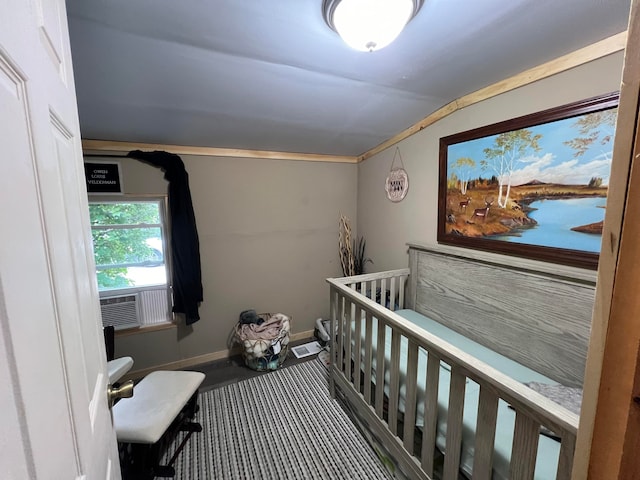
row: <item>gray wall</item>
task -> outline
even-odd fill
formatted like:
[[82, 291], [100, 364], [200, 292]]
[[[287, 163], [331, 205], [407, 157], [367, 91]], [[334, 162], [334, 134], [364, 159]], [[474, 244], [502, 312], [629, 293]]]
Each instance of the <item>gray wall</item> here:
[[437, 229], [439, 139], [445, 136], [569, 103], [594, 96], [619, 90], [623, 57], [620, 52], [462, 109], [417, 133], [398, 144], [405, 168], [409, 177], [409, 190], [404, 200], [398, 204], [387, 200], [384, 188], [385, 179], [389, 172], [395, 150], [395, 146], [384, 151], [360, 164], [358, 171], [358, 232], [366, 238], [369, 256], [375, 261], [375, 271], [406, 267], [408, 263], [406, 242], [413, 242], [425, 245], [436, 245]]
[[[351, 164], [194, 156], [186, 156], [182, 157], [189, 175], [192, 197], [200, 239], [204, 298], [200, 311], [201, 320], [192, 326], [118, 337], [116, 341], [116, 355], [129, 355], [134, 357], [136, 370], [228, 349], [227, 341], [242, 309], [254, 308], [259, 312], [282, 312], [293, 316], [292, 333], [311, 330], [317, 317], [328, 317], [328, 289], [324, 278], [342, 275], [337, 252], [338, 224], [340, 213], [348, 215], [356, 227], [357, 165]], [[123, 159], [124, 193], [166, 193], [166, 183], [160, 170], [134, 160]]]
[[[260, 311], [281, 311], [293, 316], [293, 333], [312, 330], [315, 318], [328, 316], [328, 294], [324, 278], [341, 275], [337, 251], [338, 221], [340, 213], [346, 213], [367, 241], [367, 255], [375, 261], [368, 271], [377, 271], [408, 266], [406, 242], [436, 245], [438, 162], [438, 143], [440, 137], [542, 110], [619, 89], [623, 53], [618, 53], [465, 108], [401, 142], [399, 147], [410, 181], [408, 196], [397, 205], [385, 199], [384, 182], [390, 168], [395, 148], [390, 148], [358, 165], [257, 159], [182, 156], [188, 170], [200, 238], [203, 270], [204, 302], [200, 310], [202, 320], [193, 326], [120, 337], [116, 340], [116, 354], [134, 356], [136, 370], [226, 350], [228, 337], [241, 311], [250, 307]], [[127, 193], [165, 193], [166, 185], [159, 170], [132, 160], [123, 160], [124, 188]]]

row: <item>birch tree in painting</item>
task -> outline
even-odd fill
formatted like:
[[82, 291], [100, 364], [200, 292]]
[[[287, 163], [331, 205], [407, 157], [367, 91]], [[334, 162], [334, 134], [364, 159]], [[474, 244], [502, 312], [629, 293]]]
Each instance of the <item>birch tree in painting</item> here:
[[459, 157], [453, 165], [453, 169], [458, 173], [458, 177], [460, 188], [461, 193], [466, 196], [469, 181], [473, 171], [476, 166], [476, 162], [472, 159], [468, 157]]
[[506, 208], [509, 198], [512, 174], [516, 169], [518, 163], [530, 152], [536, 152], [540, 150], [539, 141], [542, 137], [541, 133], [534, 135], [529, 129], [520, 129], [522, 130], [509, 131], [496, 136], [493, 148], [484, 148], [484, 152], [486, 159], [481, 161], [480, 164], [483, 170], [489, 168], [494, 172], [498, 180], [498, 205], [502, 208]]
[[[617, 108], [586, 114], [580, 117], [572, 126], [578, 128], [579, 136], [571, 140], [562, 143], [572, 148], [575, 152], [574, 157], [577, 158], [584, 155], [592, 146], [598, 143], [603, 147], [613, 140], [617, 115]], [[602, 152], [605, 159], [611, 161], [612, 150], [609, 149]]]

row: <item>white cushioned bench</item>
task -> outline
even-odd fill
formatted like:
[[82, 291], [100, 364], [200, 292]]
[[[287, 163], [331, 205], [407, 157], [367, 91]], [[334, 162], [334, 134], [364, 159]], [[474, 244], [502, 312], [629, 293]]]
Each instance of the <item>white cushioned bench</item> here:
[[148, 375], [135, 386], [133, 397], [121, 399], [113, 408], [113, 418], [116, 435], [125, 459], [123, 467], [123, 476], [133, 478], [152, 478], [156, 476], [174, 476], [171, 464], [188, 437], [184, 440], [168, 466], [159, 465], [160, 458], [166, 445], [178, 430], [192, 432], [202, 431], [200, 425], [191, 421], [197, 409], [197, 391], [206, 376], [202, 372], [180, 371], [157, 371]]
[[107, 367], [109, 379], [109, 383], [113, 384], [119, 381], [132, 367], [134, 363], [132, 357], [121, 357], [107, 362]]

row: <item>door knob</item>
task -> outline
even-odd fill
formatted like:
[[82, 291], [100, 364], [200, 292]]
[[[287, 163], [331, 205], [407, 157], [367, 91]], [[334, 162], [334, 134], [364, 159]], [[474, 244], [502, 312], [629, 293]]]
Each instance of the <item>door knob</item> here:
[[121, 384], [113, 384], [108, 385], [107, 390], [108, 401], [109, 409], [111, 409], [115, 403], [116, 400], [124, 398], [131, 398], [134, 394], [134, 384], [133, 380], [130, 380]]

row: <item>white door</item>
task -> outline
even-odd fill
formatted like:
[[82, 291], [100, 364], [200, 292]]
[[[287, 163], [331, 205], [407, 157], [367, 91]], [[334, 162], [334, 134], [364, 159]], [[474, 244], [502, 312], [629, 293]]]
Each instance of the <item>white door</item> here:
[[100, 322], [85, 191], [78, 120], [64, 0], [1, 0], [0, 5], [0, 379], [0, 479], [120, 479], [115, 436], [107, 403], [106, 389], [107, 383], [105, 349]]

